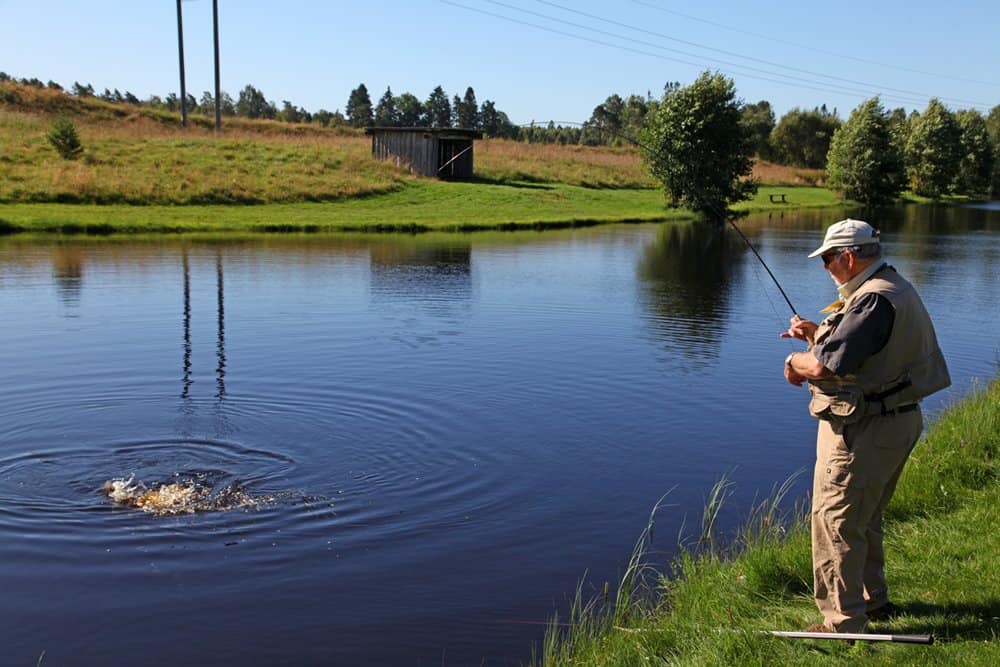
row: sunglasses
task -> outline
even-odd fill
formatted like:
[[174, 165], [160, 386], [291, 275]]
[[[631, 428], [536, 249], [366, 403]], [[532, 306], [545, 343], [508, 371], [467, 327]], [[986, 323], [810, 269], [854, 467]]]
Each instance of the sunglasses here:
[[823, 262], [824, 266], [829, 266], [831, 262], [844, 252], [844, 249], [837, 249], [821, 255]]

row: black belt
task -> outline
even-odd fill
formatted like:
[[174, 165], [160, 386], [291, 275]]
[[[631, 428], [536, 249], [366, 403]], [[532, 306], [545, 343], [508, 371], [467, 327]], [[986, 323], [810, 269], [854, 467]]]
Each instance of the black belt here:
[[907, 379], [888, 389], [879, 393], [865, 395], [865, 399], [872, 403], [877, 402], [881, 402], [882, 406], [879, 414], [883, 416], [898, 414], [914, 410], [919, 406], [916, 403], [903, 406], [890, 410], [885, 409], [885, 399], [903, 390], [912, 386], [912, 382]]
[[911, 412], [915, 410], [919, 407], [919, 403], [914, 403], [907, 405], [901, 406], [891, 410], [885, 410], [880, 413], [881, 415], [886, 416], [897, 414], [901, 414]]

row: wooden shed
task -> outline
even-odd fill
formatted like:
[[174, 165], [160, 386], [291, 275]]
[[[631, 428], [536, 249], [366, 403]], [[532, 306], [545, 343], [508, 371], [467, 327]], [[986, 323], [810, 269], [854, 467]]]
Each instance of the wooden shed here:
[[452, 179], [464, 179], [473, 177], [473, 141], [482, 137], [482, 132], [475, 130], [451, 128], [391, 127], [369, 127], [364, 131], [372, 137], [372, 155], [377, 159], [394, 161], [397, 166], [404, 166], [425, 176]]

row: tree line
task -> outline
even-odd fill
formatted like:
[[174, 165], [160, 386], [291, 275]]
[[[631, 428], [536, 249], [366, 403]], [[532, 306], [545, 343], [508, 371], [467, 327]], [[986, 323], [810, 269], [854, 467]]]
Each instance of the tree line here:
[[422, 102], [410, 92], [394, 95], [389, 85], [374, 106], [365, 83], [361, 84], [351, 91], [345, 109], [348, 123], [355, 127], [410, 127], [459, 128], [483, 131], [487, 136], [515, 139], [519, 137], [519, 128], [511, 122], [507, 114], [497, 108], [494, 101], [485, 100], [479, 105], [474, 89], [469, 85], [462, 97], [456, 96], [450, 98], [440, 85], [434, 88], [426, 100]]
[[[873, 204], [890, 200], [907, 188], [920, 195], [935, 197], [951, 194], [1000, 195], [1000, 104], [984, 115], [973, 109], [952, 111], [934, 98], [922, 112], [907, 113], [903, 108], [885, 109], [877, 97], [860, 104], [845, 121], [824, 105], [809, 109], [793, 108], [777, 120], [771, 104], [765, 100], [747, 104], [733, 97], [742, 137], [750, 156], [790, 166], [827, 169], [831, 186], [842, 188], [850, 198]], [[394, 94], [389, 86], [374, 105], [364, 82], [351, 91], [343, 112], [321, 109], [312, 113], [286, 100], [278, 106], [250, 83], [243, 88], [236, 99], [223, 91], [220, 103], [222, 115], [296, 123], [316, 123], [324, 126], [455, 127], [479, 130], [490, 136], [531, 142], [588, 145], [626, 145], [634, 143], [661, 114], [662, 109], [677, 93], [689, 93], [691, 87], [668, 81], [658, 99], [651, 94], [622, 96], [614, 93], [595, 107], [587, 120], [579, 125], [553, 122], [517, 127], [492, 99], [479, 103], [471, 85], [462, 95], [450, 97], [437, 85], [423, 102], [410, 92]], [[141, 100], [129, 91], [108, 90], [98, 93], [92, 85], [75, 82], [67, 92], [77, 97], [94, 97], [108, 101], [178, 112], [181, 102], [175, 93]], [[184, 105], [195, 113], [214, 114], [215, 96], [206, 90], [199, 100], [188, 94]], [[36, 79], [16, 79], [0, 71], [0, 80], [64, 91], [58, 83]]]
[[645, 120], [640, 134], [642, 155], [652, 174], [662, 182], [669, 202], [721, 221], [731, 214], [728, 205], [753, 197], [757, 185], [750, 177], [754, 155], [779, 150], [783, 142], [794, 137], [796, 154], [783, 154], [791, 164], [825, 166], [832, 187], [869, 207], [893, 203], [905, 189], [935, 199], [948, 195], [996, 196], [1000, 191], [1000, 104], [986, 116], [975, 110], [951, 111], [933, 97], [924, 110], [907, 115], [903, 109], [886, 110], [877, 96], [861, 103], [844, 123], [822, 107], [806, 113], [795, 108], [768, 132], [774, 117], [765, 101], [749, 106], [736, 98], [732, 80], [719, 73], [704, 72], [693, 84], [668, 91]]

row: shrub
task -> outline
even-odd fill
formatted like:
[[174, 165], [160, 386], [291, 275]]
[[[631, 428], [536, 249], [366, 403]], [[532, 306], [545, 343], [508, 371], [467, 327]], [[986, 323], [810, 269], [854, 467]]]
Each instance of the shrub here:
[[48, 136], [49, 141], [64, 159], [71, 160], [78, 158], [82, 153], [83, 149], [73, 123], [70, 119], [62, 117], [56, 119], [53, 124]]

